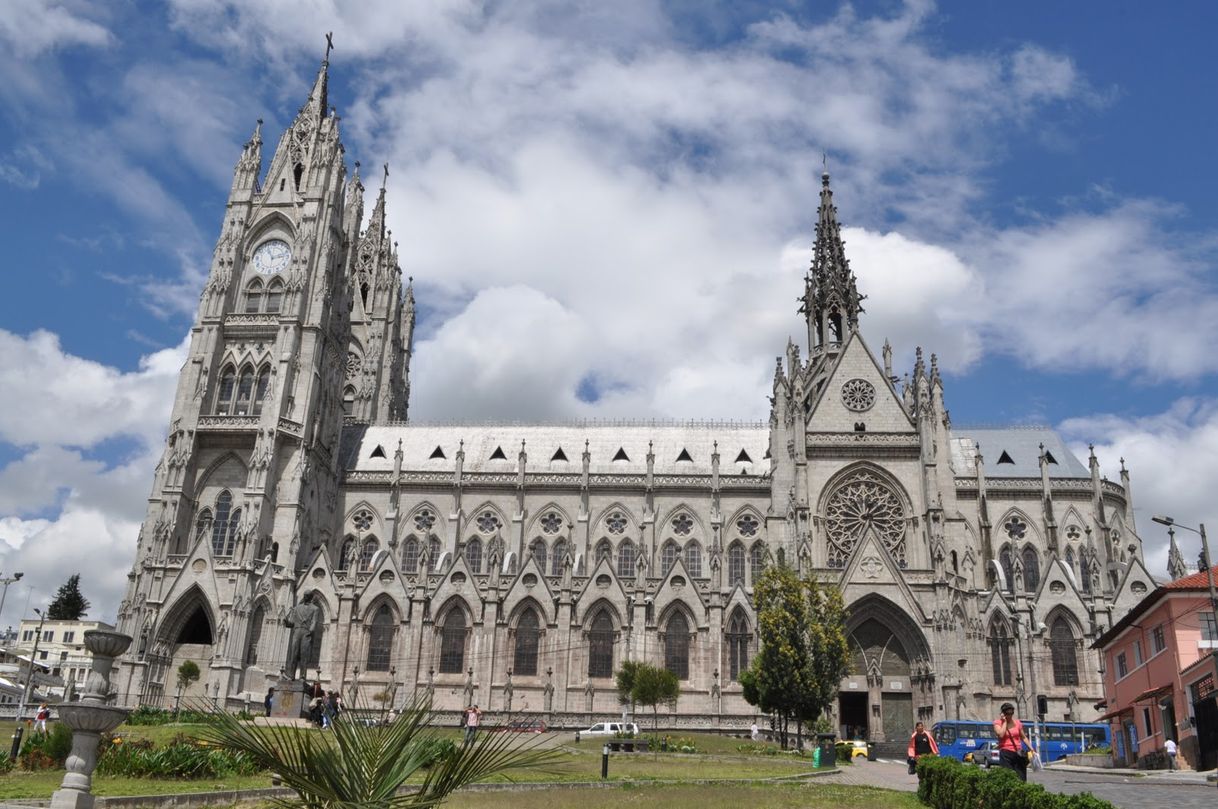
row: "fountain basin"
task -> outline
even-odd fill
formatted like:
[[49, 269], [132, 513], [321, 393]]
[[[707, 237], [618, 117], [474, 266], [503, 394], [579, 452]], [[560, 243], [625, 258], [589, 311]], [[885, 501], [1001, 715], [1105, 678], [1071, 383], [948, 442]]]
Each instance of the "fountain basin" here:
[[104, 733], [112, 730], [122, 723], [130, 712], [128, 709], [102, 705], [92, 705], [82, 702], [55, 705], [55, 709], [61, 721], [73, 731]]
[[91, 630], [84, 632], [84, 643], [87, 649], [95, 656], [112, 658], [120, 656], [131, 644], [132, 638], [125, 634], [103, 630]]

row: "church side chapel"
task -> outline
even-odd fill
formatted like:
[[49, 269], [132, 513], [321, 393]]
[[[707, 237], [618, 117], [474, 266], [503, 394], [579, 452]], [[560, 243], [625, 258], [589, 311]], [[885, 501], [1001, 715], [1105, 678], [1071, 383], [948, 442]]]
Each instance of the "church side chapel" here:
[[[628, 659], [666, 666], [682, 681], [679, 701], [660, 721], [673, 728], [745, 729], [757, 718], [738, 682], [759, 647], [751, 588], [765, 566], [781, 563], [841, 587], [848, 605], [852, 662], [832, 718], [840, 734], [879, 741], [905, 739], [915, 720], [992, 717], [997, 705], [1047, 695], [1050, 720], [1092, 721], [1103, 693], [1091, 641], [1152, 587], [1135, 527], [1129, 474], [1122, 462], [1118, 483], [1104, 478], [1094, 453], [1081, 461], [1048, 427], [960, 428], [949, 421], [945, 384], [934, 355], [917, 350], [913, 368], [898, 372], [886, 341], [877, 354], [864, 336], [862, 294], [846, 257], [828, 173], [822, 179], [811, 263], [799, 309], [806, 326], [806, 356], [791, 342], [774, 368], [769, 421], [762, 423], [676, 421], [553, 426], [419, 425], [408, 420], [415, 301], [387, 223], [385, 172], [367, 217], [359, 162], [349, 174], [337, 116], [328, 104], [328, 53], [303, 108], [280, 138], [264, 174], [260, 123], [239, 157], [118, 622], [136, 640], [118, 668], [119, 701], [163, 705], [175, 695], [175, 668], [192, 658], [204, 673], [191, 692], [233, 709], [259, 703], [287, 666], [362, 707], [389, 708], [426, 693], [444, 713], [475, 702], [491, 713], [518, 712], [567, 728], [620, 712], [612, 675]], [[315, 627], [307, 647], [293, 641], [293, 615]]]

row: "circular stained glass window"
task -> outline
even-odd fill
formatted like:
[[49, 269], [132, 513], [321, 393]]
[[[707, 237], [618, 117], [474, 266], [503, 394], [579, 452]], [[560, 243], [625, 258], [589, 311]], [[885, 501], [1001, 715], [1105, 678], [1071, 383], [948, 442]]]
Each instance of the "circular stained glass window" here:
[[849, 409], [856, 412], [862, 412], [868, 410], [875, 404], [876, 394], [874, 386], [866, 380], [857, 378], [849, 380], [843, 384], [841, 391], [843, 404]]

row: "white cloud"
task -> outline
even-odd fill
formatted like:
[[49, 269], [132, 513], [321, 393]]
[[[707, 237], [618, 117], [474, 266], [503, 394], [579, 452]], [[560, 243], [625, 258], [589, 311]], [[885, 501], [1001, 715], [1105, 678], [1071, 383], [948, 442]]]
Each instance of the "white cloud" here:
[[[1075, 452], [1086, 458], [1086, 441], [1094, 441], [1096, 454], [1104, 469], [1118, 469], [1120, 459], [1124, 459], [1130, 471], [1138, 533], [1143, 541], [1146, 560], [1152, 575], [1165, 578], [1168, 541], [1166, 529], [1150, 521], [1154, 514], [1167, 514], [1182, 524], [1196, 527], [1201, 523], [1218, 526], [1218, 507], [1211, 493], [1218, 489], [1218, 467], [1212, 461], [1218, 454], [1218, 400], [1183, 398], [1163, 412], [1140, 418], [1101, 414], [1067, 420], [1060, 426], [1066, 436], [1076, 441]], [[1196, 565], [1200, 548], [1198, 536], [1182, 530], [1177, 532], [1177, 540], [1188, 564]]]
[[0, 6], [0, 45], [24, 59], [30, 59], [50, 50], [74, 45], [101, 46], [111, 43], [112, 36], [104, 26], [90, 19], [76, 8], [80, 3], [57, 0], [5, 0]]
[[[0, 469], [0, 570], [24, 572], [23, 584], [33, 588], [31, 604], [44, 603], [72, 572], [82, 573], [82, 590], [94, 604], [93, 617], [112, 616], [124, 590], [153, 473], [159, 453], [187, 343], [144, 356], [136, 371], [126, 372], [64, 352], [56, 335], [41, 330], [25, 338], [0, 329], [0, 400], [22, 404], [0, 410], [0, 440], [16, 448], [20, 456]], [[127, 451], [116, 458], [93, 457], [115, 454], [114, 442], [124, 442]]]

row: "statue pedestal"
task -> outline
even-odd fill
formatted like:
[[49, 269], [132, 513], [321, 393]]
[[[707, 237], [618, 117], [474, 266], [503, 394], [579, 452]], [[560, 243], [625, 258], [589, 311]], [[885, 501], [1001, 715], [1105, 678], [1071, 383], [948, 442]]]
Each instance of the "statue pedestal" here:
[[281, 679], [275, 684], [275, 692], [270, 717], [298, 719], [306, 715], [308, 704], [308, 699], [305, 694], [305, 685], [303, 681], [292, 681]]

